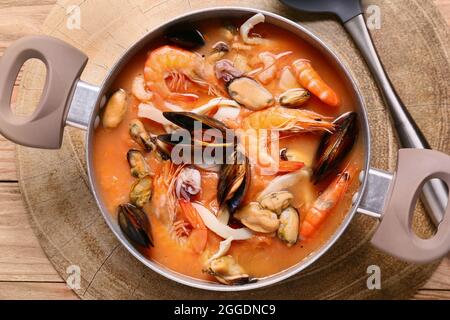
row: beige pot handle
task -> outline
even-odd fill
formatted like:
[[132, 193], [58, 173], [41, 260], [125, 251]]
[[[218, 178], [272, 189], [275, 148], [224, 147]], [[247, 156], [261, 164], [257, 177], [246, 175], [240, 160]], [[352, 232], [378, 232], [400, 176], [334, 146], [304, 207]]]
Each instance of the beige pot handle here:
[[[60, 40], [46, 36], [34, 36], [23, 38], [15, 42], [5, 51], [3, 56], [0, 60], [0, 132], [8, 139], [19, 144], [32, 147], [51, 149], [58, 149], [61, 145], [64, 125], [75, 84], [79, 78], [87, 62], [87, 56], [77, 49]], [[11, 96], [15, 81], [22, 65], [31, 58], [39, 59], [44, 63], [47, 69], [46, 83], [38, 106], [30, 117], [17, 117], [11, 110]]]
[[416, 203], [418, 199], [423, 185], [429, 179], [438, 178], [450, 185], [450, 156], [433, 150], [413, 149], [401, 149], [399, 153], [397, 170], [391, 190], [391, 194], [386, 203], [382, 220], [372, 240], [372, 244], [378, 248], [398, 258], [409, 262], [420, 263], [430, 262], [446, 255], [450, 250], [450, 205], [447, 205], [444, 217], [438, 227], [437, 233], [431, 239], [422, 239], [417, 236], [412, 229], [412, 221]]

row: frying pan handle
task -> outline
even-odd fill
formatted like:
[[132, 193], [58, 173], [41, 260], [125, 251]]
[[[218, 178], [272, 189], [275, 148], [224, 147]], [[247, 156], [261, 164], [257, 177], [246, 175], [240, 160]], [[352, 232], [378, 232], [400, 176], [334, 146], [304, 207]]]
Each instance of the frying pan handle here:
[[431, 239], [422, 239], [417, 236], [412, 229], [412, 222], [415, 206], [423, 186], [428, 179], [438, 178], [450, 185], [450, 156], [436, 151], [416, 149], [400, 149], [399, 153], [397, 171], [389, 189], [390, 194], [385, 204], [382, 220], [371, 241], [374, 246], [402, 260], [417, 263], [426, 263], [445, 256], [450, 250], [450, 205], [447, 205], [443, 219], [439, 225], [436, 233]]
[[[430, 149], [428, 142], [403, 103], [393, 87], [391, 82], [384, 69], [373, 43], [362, 14], [359, 14], [343, 24], [354, 40], [366, 61], [377, 83], [384, 100], [390, 111], [400, 144], [404, 148]], [[434, 223], [439, 224], [442, 218], [447, 197], [448, 189], [439, 181], [432, 181], [424, 186], [421, 198]]]
[[[87, 56], [77, 49], [60, 40], [46, 36], [32, 36], [19, 39], [7, 49], [0, 61], [0, 132], [8, 139], [19, 144], [32, 147], [51, 149], [56, 149], [61, 146], [64, 127], [69, 105], [75, 90], [75, 86], [88, 60]], [[15, 81], [22, 65], [28, 60], [34, 58], [39, 59], [45, 64], [47, 71], [46, 81], [42, 95], [36, 110], [28, 117], [21, 117], [14, 114], [11, 109], [11, 97]]]

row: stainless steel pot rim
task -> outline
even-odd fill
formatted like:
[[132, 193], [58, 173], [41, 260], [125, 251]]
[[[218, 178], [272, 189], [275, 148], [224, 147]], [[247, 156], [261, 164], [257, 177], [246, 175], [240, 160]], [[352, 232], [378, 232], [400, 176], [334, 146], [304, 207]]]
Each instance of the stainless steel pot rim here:
[[[227, 292], [232, 292], [258, 289], [276, 284], [297, 274], [318, 260], [324, 253], [328, 251], [347, 228], [356, 212], [367, 185], [367, 175], [369, 171], [370, 153], [370, 134], [366, 106], [356, 83], [345, 65], [333, 51], [317, 36], [300, 24], [274, 13], [252, 8], [242, 7], [213, 7], [192, 11], [177, 17], [166, 23], [159, 25], [133, 44], [121, 57], [110, 70], [102, 85], [95, 107], [92, 112], [90, 121], [86, 135], [86, 153], [89, 181], [90, 187], [99, 208], [107, 224], [124, 247], [137, 259], [150, 269], [162, 276], [184, 285], [205, 290]], [[322, 52], [332, 62], [338, 67], [343, 76], [349, 83], [359, 106], [360, 120], [365, 148], [363, 175], [361, 179], [361, 184], [358, 194], [355, 198], [353, 206], [339, 228], [334, 234], [321, 248], [299, 263], [277, 274], [262, 279], [255, 283], [237, 286], [229, 286], [195, 279], [168, 269], [168, 268], [143, 256], [125, 237], [103, 202], [100, 194], [96, 187], [95, 174], [92, 165], [92, 138], [95, 127], [94, 123], [101, 100], [118, 71], [143, 45], [148, 44], [148, 38], [171, 25], [190, 19], [204, 18], [208, 15], [215, 16], [246, 15], [261, 12], [269, 19], [268, 23], [282, 24], [284, 28], [291, 28]]]

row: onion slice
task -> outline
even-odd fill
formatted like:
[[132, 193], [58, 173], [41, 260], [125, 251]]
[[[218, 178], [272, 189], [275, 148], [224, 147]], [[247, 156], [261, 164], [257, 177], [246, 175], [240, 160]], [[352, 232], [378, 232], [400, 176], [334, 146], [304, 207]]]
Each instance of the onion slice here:
[[191, 203], [196, 210], [202, 219], [205, 225], [212, 231], [221, 237], [227, 239], [231, 237], [235, 240], [246, 240], [252, 238], [253, 234], [250, 230], [246, 228], [236, 229], [230, 228], [229, 226], [222, 224], [212, 212], [202, 205], [198, 203]]
[[249, 33], [254, 26], [260, 23], [266, 22], [265, 21], [265, 17], [263, 14], [259, 13], [250, 18], [240, 26], [240, 34], [243, 40], [246, 44], [250, 44], [255, 45], [264, 43], [265, 40], [261, 38], [255, 37], [249, 37]]
[[302, 179], [310, 176], [311, 174], [309, 170], [302, 169], [295, 172], [285, 175], [279, 176], [271, 181], [266, 188], [262, 191], [258, 197], [257, 201], [261, 201], [265, 196], [274, 192], [284, 191], [293, 186], [297, 183]]
[[138, 117], [150, 119], [150, 120], [154, 121], [163, 125], [171, 125], [171, 122], [164, 117], [162, 111], [157, 108], [151, 103], [140, 103], [138, 107]]
[[241, 107], [240, 106], [237, 102], [233, 100], [220, 97], [218, 97], [212, 99], [205, 104], [194, 109], [190, 111], [197, 114], [205, 114], [207, 113], [216, 107], [222, 107], [226, 106], [227, 107], [231, 107], [239, 109]]
[[212, 256], [209, 258], [207, 264], [211, 263], [214, 260], [220, 258], [225, 255], [227, 254], [231, 247], [231, 244], [234, 239], [232, 236], [221, 242], [220, 243], [218, 251]]

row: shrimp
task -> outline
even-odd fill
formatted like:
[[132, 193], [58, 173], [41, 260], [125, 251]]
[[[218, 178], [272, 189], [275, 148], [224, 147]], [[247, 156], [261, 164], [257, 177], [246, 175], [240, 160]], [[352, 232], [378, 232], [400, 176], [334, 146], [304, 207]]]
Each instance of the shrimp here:
[[[145, 64], [144, 77], [147, 87], [154, 92], [159, 94], [164, 99], [170, 99], [180, 101], [194, 101], [198, 99], [197, 95], [176, 92], [183, 90], [187, 91], [188, 85], [187, 79], [203, 88], [207, 88], [209, 95], [218, 95], [222, 92], [218, 85], [218, 81], [215, 77], [213, 66], [209, 64], [199, 55], [189, 51], [172, 46], [166, 45], [151, 52]], [[170, 77], [171, 79], [168, 87], [166, 79]]]
[[188, 237], [189, 243], [196, 253], [203, 253], [207, 243], [207, 236], [208, 234], [207, 229], [202, 219], [190, 201], [185, 199], [179, 199], [178, 203], [182, 211], [189, 223], [193, 228]]
[[174, 166], [170, 160], [164, 162], [156, 173], [153, 182], [153, 193], [151, 201], [155, 216], [171, 228], [176, 216], [176, 200], [174, 192], [174, 178], [179, 170]]
[[308, 60], [304, 59], [299, 59], [294, 61], [292, 65], [294, 71], [301, 85], [307, 89], [324, 102], [329, 105], [335, 107], [339, 106], [339, 99], [337, 95], [323, 80]]
[[330, 119], [312, 111], [301, 109], [292, 109], [281, 107], [273, 107], [253, 113], [241, 121], [244, 129], [253, 129], [257, 130], [261, 129], [272, 130], [298, 132], [332, 132], [334, 129], [334, 124], [328, 121]]
[[336, 206], [341, 200], [350, 186], [353, 179], [357, 173], [356, 167], [350, 165], [343, 173], [338, 176], [316, 200], [306, 214], [300, 228], [300, 235], [302, 239], [305, 239], [311, 237], [325, 220], [327, 216]]

